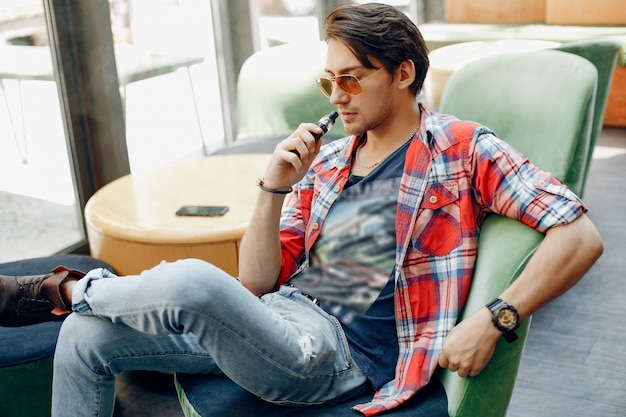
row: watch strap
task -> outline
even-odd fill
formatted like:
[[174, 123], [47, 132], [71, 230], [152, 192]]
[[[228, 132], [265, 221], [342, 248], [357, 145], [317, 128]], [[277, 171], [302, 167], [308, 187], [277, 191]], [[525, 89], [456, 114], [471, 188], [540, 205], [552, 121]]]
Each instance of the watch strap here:
[[511, 343], [517, 340], [518, 339], [518, 335], [514, 332], [516, 331], [510, 330], [512, 331], [503, 331], [502, 333], [505, 340], [509, 343]]
[[504, 306], [509, 306], [506, 302], [499, 298], [496, 298], [486, 305], [487, 309], [488, 308], [493, 312]]
[[496, 298], [485, 306], [492, 312], [492, 321], [495, 327], [502, 332], [504, 338], [507, 342], [511, 343], [517, 340], [518, 336], [514, 331], [520, 326], [517, 322], [515, 328], [509, 330], [502, 328], [498, 322], [498, 315], [499, 311], [505, 308], [512, 310], [518, 318], [517, 310], [515, 308], [499, 298]]

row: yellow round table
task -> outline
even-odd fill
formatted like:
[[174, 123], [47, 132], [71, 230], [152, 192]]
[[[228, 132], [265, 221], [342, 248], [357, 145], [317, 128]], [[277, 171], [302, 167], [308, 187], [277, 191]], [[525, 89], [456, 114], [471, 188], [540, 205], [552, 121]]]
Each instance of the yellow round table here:
[[[152, 267], [164, 260], [171, 261], [187, 258], [197, 258], [207, 260], [234, 276], [238, 274], [238, 253], [239, 243], [249, 222], [256, 199], [257, 192], [256, 181], [265, 171], [270, 154], [240, 154], [211, 156], [202, 159], [180, 162], [147, 173], [126, 175], [108, 184], [96, 192], [89, 200], [85, 208], [85, 218], [91, 255], [108, 263], [121, 275], [135, 274]], [[225, 205], [229, 207], [228, 213], [220, 217], [186, 217], [176, 216], [176, 212], [182, 205]]]

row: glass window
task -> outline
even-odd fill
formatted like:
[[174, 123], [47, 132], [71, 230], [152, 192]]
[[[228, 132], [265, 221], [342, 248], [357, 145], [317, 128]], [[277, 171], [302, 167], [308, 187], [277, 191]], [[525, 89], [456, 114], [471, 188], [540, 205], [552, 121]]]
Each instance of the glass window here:
[[30, 257], [50, 255], [84, 239], [81, 214], [76, 201], [76, 194], [69, 159], [56, 86], [53, 75], [42, 4], [41, 0], [3, 0], [0, 4], [0, 75], [2, 102], [0, 106], [0, 263]]
[[[322, 2], [314, 0], [250, 0], [251, 7], [259, 12], [258, 26], [261, 48], [265, 48], [285, 43], [303, 41], [320, 40], [322, 24], [327, 12], [332, 8], [332, 1]], [[375, 2], [389, 4], [401, 10], [417, 21], [418, 0], [357, 0], [360, 4]], [[341, 0], [335, 2], [341, 4]]]
[[260, 40], [262, 49], [280, 44], [292, 42], [318, 40], [320, 39], [319, 30], [319, 18], [318, 20], [319, 9], [318, 2], [314, 0], [252, 0], [251, 5], [258, 8], [260, 16], [258, 20], [258, 27]]
[[[115, 44], [117, 65], [125, 109], [126, 135], [131, 172], [142, 171], [180, 159], [200, 157], [224, 145], [224, 137], [210, 3], [206, 0], [112, 0], [112, 27]], [[147, 69], [142, 75], [125, 78], [125, 74], [143, 66]]]
[[[0, 74], [2, 102], [0, 108], [0, 262], [54, 254], [85, 242], [82, 206], [93, 190], [78, 192], [80, 182], [91, 175], [89, 166], [105, 164], [109, 152], [125, 159], [125, 151], [116, 143], [94, 144], [82, 142], [77, 145], [70, 138], [76, 125], [64, 120], [56, 83], [43, 3], [52, 7], [71, 7], [70, 3], [35, 0], [3, 0], [0, 4]], [[110, 13], [121, 99], [123, 104], [127, 147], [131, 172], [143, 171], [180, 159], [200, 157], [224, 145], [224, 133], [218, 81], [210, 2], [205, 0], [103, 0]], [[98, 80], [97, 72], [108, 70], [77, 57], [73, 65], [66, 65], [65, 71], [88, 71]], [[89, 44], [86, 48], [99, 49], [97, 34], [70, 32], [71, 36]], [[91, 133], [90, 126], [77, 124], [87, 129], [87, 142], [100, 140], [102, 135]], [[76, 157], [88, 169], [81, 168], [80, 181], [74, 179]], [[69, 142], [84, 149], [68, 151]], [[94, 86], [96, 99], [102, 86]], [[90, 115], [83, 115], [86, 124]], [[65, 80], [72, 79], [72, 73]]]

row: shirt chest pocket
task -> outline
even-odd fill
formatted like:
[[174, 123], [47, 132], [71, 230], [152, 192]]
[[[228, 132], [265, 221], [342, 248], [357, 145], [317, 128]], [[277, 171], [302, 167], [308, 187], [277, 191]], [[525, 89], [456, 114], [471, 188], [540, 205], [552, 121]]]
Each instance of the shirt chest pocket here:
[[442, 256], [447, 254], [460, 245], [462, 240], [460, 217], [461, 219], [458, 185], [455, 181], [442, 182], [444, 183], [429, 184], [426, 190], [418, 213], [416, 223], [412, 235], [412, 245], [415, 250], [429, 255]]

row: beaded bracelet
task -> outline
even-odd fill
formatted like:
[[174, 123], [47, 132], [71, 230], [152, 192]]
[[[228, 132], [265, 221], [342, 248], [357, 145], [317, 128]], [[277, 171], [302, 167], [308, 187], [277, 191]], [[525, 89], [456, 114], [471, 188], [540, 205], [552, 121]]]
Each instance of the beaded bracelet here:
[[259, 177], [257, 184], [258, 186], [261, 190], [275, 194], [288, 194], [292, 192], [294, 188], [290, 187], [289, 186], [288, 190], [277, 190], [265, 187], [264, 184], [264, 180], [260, 178]]

